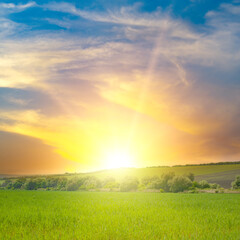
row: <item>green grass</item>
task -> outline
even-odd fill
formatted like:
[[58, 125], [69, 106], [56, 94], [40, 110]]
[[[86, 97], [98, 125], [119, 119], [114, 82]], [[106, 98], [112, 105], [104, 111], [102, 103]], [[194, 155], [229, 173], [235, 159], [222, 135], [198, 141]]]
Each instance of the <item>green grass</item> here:
[[0, 191], [0, 239], [6, 240], [11, 239], [52, 239], [92, 239], [175, 239], [179, 240], [184, 239], [195, 239], [199, 240], [216, 239], [240, 239], [240, 194], [192, 194], [126, 193], [74, 192], [51, 192], [29, 191]]

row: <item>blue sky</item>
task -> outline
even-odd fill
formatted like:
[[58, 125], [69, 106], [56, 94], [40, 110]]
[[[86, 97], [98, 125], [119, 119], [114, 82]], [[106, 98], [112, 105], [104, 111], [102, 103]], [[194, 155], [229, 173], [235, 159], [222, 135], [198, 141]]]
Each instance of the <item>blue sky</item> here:
[[[25, 149], [33, 143], [43, 150], [45, 156], [55, 154], [54, 160], [50, 168], [46, 163], [26, 168], [23, 156], [21, 162], [16, 159], [10, 165], [5, 153], [2, 172], [36, 173], [41, 172], [60, 172], [69, 169], [84, 171], [105, 168], [104, 155], [108, 148], [124, 148], [136, 155], [133, 166], [165, 165], [217, 161], [234, 161], [240, 158], [240, 125], [238, 120], [240, 116], [240, 75], [240, 1], [211, 1], [201, 0], [179, 1], [100, 1], [0, 1], [0, 139], [5, 140], [10, 147], [22, 141]], [[27, 151], [20, 153], [28, 158], [34, 158], [34, 151], [29, 157]], [[56, 167], [56, 160], [59, 156], [59, 165]], [[150, 139], [148, 145], [143, 139]], [[16, 164], [24, 167], [15, 168]]]

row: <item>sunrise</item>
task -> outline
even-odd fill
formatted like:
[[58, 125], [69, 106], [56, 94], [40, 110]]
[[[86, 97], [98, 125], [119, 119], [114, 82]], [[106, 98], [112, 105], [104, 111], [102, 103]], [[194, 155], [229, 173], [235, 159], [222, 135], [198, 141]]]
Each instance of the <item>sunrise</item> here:
[[[239, 239], [239, 205], [233, 205], [239, 202], [240, 176], [240, 80], [239, 76], [240, 62], [240, 2], [236, 0], [194, 0], [174, 1], [170, 0], [142, 1], [129, 0], [119, 1], [96, 0], [82, 1], [28, 1], [2, 0], [0, 5], [0, 202], [10, 201], [0, 206], [0, 239], [205, 239]], [[218, 225], [219, 216], [207, 208], [219, 209], [217, 203], [229, 207], [221, 212], [222, 226]], [[8, 217], [8, 210], [16, 201], [25, 213], [14, 208]], [[63, 209], [57, 217], [50, 205]], [[211, 219], [211, 234], [207, 230], [206, 217]], [[31, 211], [36, 206], [36, 213], [46, 218], [39, 220]], [[91, 213], [94, 204], [97, 208], [94, 223]], [[116, 210], [120, 216], [105, 215]], [[22, 227], [18, 229], [15, 219], [19, 219]], [[65, 226], [63, 218], [69, 218], [69, 224]], [[54, 218], [58, 219], [57, 227], [53, 223]], [[43, 209], [47, 200], [49, 209]], [[129, 216], [130, 220], [124, 219], [125, 214]], [[26, 205], [18, 199], [25, 199]], [[100, 211], [105, 217], [102, 221]], [[74, 201], [81, 201], [76, 206]], [[161, 216], [155, 213], [161, 211]], [[201, 205], [201, 210], [196, 209]]]

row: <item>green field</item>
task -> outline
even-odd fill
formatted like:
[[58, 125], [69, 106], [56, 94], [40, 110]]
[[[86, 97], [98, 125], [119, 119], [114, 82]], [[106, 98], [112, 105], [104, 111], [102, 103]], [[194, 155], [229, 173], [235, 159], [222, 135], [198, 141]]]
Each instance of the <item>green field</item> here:
[[0, 239], [52, 239], [149, 239], [195, 239], [199, 240], [216, 239], [229, 239], [240, 240], [240, 194], [177, 194], [165, 193], [161, 194], [157, 193], [115, 193], [85, 192], [64, 192], [30, 191], [0, 191]]

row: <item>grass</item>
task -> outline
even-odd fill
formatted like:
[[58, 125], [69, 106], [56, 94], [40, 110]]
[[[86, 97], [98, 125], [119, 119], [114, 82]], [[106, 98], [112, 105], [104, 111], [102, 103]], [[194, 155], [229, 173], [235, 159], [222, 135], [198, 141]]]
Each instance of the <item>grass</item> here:
[[216, 239], [240, 239], [240, 194], [192, 194], [126, 193], [74, 192], [52, 192], [30, 191], [0, 191], [0, 239], [8, 240], [9, 239], [72, 239], [169, 239], [195, 239], [199, 240]]

